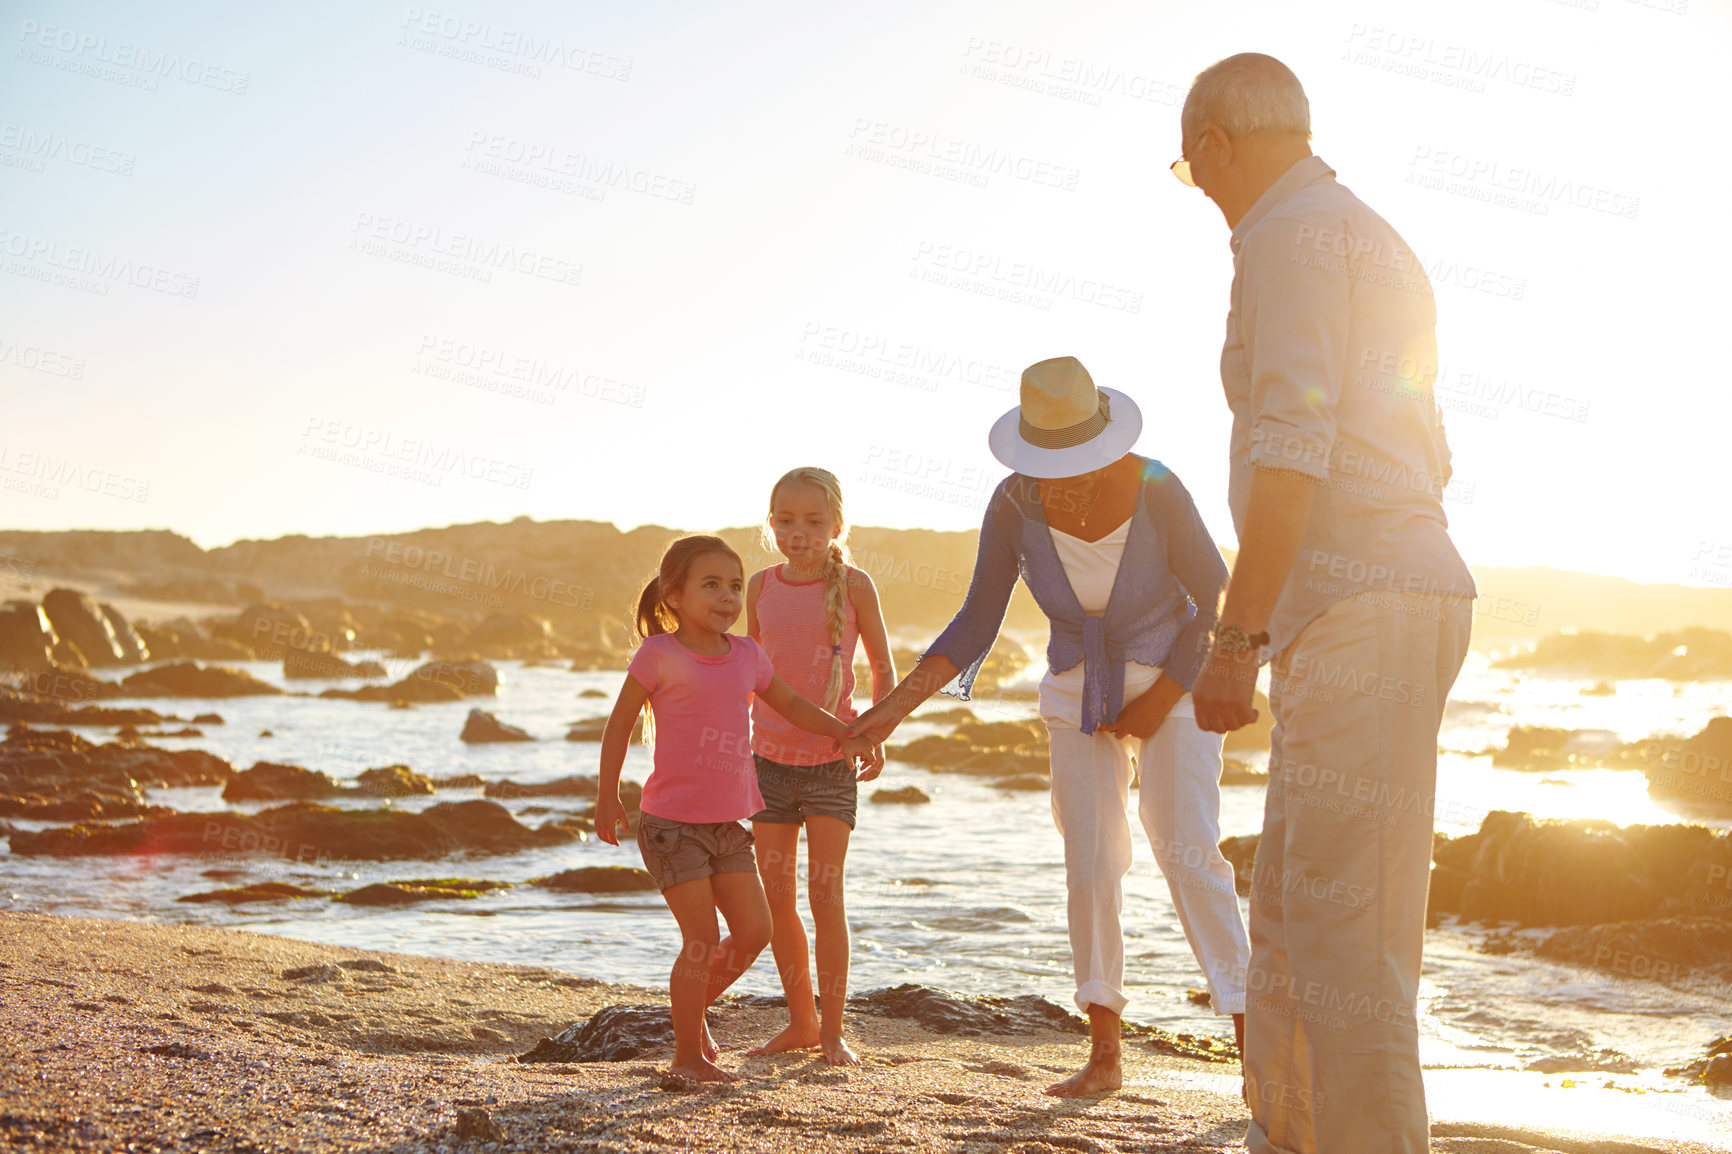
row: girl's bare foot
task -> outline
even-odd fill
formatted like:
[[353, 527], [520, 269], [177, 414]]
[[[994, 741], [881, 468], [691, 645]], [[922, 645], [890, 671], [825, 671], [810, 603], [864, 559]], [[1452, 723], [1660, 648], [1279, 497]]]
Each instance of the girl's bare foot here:
[[762, 1056], [797, 1050], [807, 1050], [820, 1045], [819, 1031], [816, 1025], [791, 1024], [766, 1043], [748, 1050], [750, 1056]]
[[861, 1066], [861, 1060], [850, 1047], [845, 1038], [839, 1034], [833, 1037], [825, 1037], [820, 1042], [826, 1062], [833, 1066]]
[[718, 1067], [714, 1063], [701, 1055], [688, 1062], [676, 1062], [669, 1067], [668, 1073], [699, 1082], [730, 1082], [738, 1080], [736, 1076]]
[[1046, 1088], [1045, 1093], [1052, 1096], [1070, 1098], [1090, 1096], [1113, 1092], [1122, 1087], [1122, 1072], [1119, 1047], [1097, 1045], [1092, 1048], [1088, 1062], [1075, 1074]]
[[704, 1059], [712, 1064], [719, 1058], [720, 1052], [719, 1046], [714, 1040], [709, 1030], [706, 1020], [702, 1024], [700, 1039], [700, 1050]]

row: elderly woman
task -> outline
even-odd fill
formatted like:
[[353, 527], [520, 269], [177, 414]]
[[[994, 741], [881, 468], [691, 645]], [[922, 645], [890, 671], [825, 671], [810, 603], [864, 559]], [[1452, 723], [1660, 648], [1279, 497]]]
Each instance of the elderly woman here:
[[1046, 1092], [1063, 1098], [1108, 1092], [1121, 1086], [1120, 1019], [1127, 1002], [1123, 986], [1122, 880], [1131, 865], [1132, 843], [1127, 813], [1133, 758], [1140, 769], [1140, 815], [1190, 946], [1205, 975], [1216, 1014], [1231, 1014], [1242, 1038], [1248, 946], [1231, 869], [1217, 847], [1222, 737], [1197, 728], [1188, 691], [1206, 657], [1227, 570], [1183, 485], [1159, 462], [1129, 453], [1141, 430], [1141, 414], [1127, 394], [1096, 387], [1079, 360], [1063, 357], [1034, 364], [1022, 374], [1020, 406], [997, 421], [988, 437], [991, 450], [1013, 473], [994, 490], [983, 521], [976, 567], [964, 606], [907, 677], [849, 729], [881, 743], [910, 712], [956, 678], [964, 699], [997, 635], [1019, 572], [1051, 624], [1047, 670], [1040, 687], [1040, 713], [1049, 730], [1052, 812], [1064, 842], [1069, 928], [1079, 1007], [1090, 1019], [1092, 1046], [1087, 1065]]

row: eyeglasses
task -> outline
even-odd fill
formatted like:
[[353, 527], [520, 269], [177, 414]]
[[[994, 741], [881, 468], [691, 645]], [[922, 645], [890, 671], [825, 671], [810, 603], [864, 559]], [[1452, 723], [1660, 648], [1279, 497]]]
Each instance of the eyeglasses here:
[[[1170, 167], [1170, 169], [1179, 181], [1187, 187], [1197, 187], [1192, 175], [1190, 160], [1182, 155], [1180, 159], [1174, 161]], [[1207, 129], [1196, 138], [1199, 145], [1206, 136]]]

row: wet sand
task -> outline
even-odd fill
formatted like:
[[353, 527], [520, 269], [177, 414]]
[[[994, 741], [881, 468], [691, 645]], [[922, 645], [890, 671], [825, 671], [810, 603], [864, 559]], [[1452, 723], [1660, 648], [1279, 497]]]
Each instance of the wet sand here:
[[[705, 1089], [663, 1078], [665, 1059], [566, 1065], [520, 1065], [513, 1056], [608, 1004], [664, 1002], [665, 992], [598, 982], [553, 968], [479, 964], [324, 946], [241, 931], [5, 912], [0, 921], [0, 1134], [15, 1149], [181, 1151], [488, 1149], [485, 1138], [458, 1138], [459, 1113], [495, 1136], [493, 1150], [1137, 1151], [1239, 1148], [1245, 1119], [1231, 1067], [1127, 1049], [1126, 1089], [1108, 1097], [1066, 1102], [1040, 1092], [1082, 1057], [1081, 1039], [1059, 1033], [978, 1039], [937, 1036], [905, 1022], [857, 1013], [850, 1030], [867, 1063], [854, 1071], [834, 1070], [807, 1053], [748, 1059], [745, 1049], [778, 1029], [781, 1010], [721, 1004], [711, 1013], [712, 1028], [739, 1083]], [[1527, 1151], [1707, 1151], [1709, 1146], [1478, 1125], [1470, 1118], [1434, 1122], [1434, 1150], [1518, 1154]], [[1471, 1089], [1444, 1097], [1469, 1104], [1481, 1094]]]

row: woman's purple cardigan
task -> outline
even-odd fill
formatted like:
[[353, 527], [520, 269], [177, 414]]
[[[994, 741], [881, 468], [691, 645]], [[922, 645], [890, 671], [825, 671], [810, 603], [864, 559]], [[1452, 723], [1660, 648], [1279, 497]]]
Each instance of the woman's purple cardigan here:
[[958, 666], [960, 695], [965, 699], [1000, 629], [1017, 577], [1021, 576], [1050, 622], [1048, 668], [1059, 673], [1084, 664], [1083, 734], [1115, 719], [1123, 706], [1125, 661], [1159, 667], [1189, 692], [1206, 658], [1229, 572], [1180, 479], [1158, 461], [1139, 457], [1143, 473], [1123, 555], [1104, 616], [1087, 616], [1077, 600], [1051, 537], [1036, 479], [1013, 473], [993, 491], [983, 520], [976, 566], [963, 608], [923, 656], [943, 655]]

